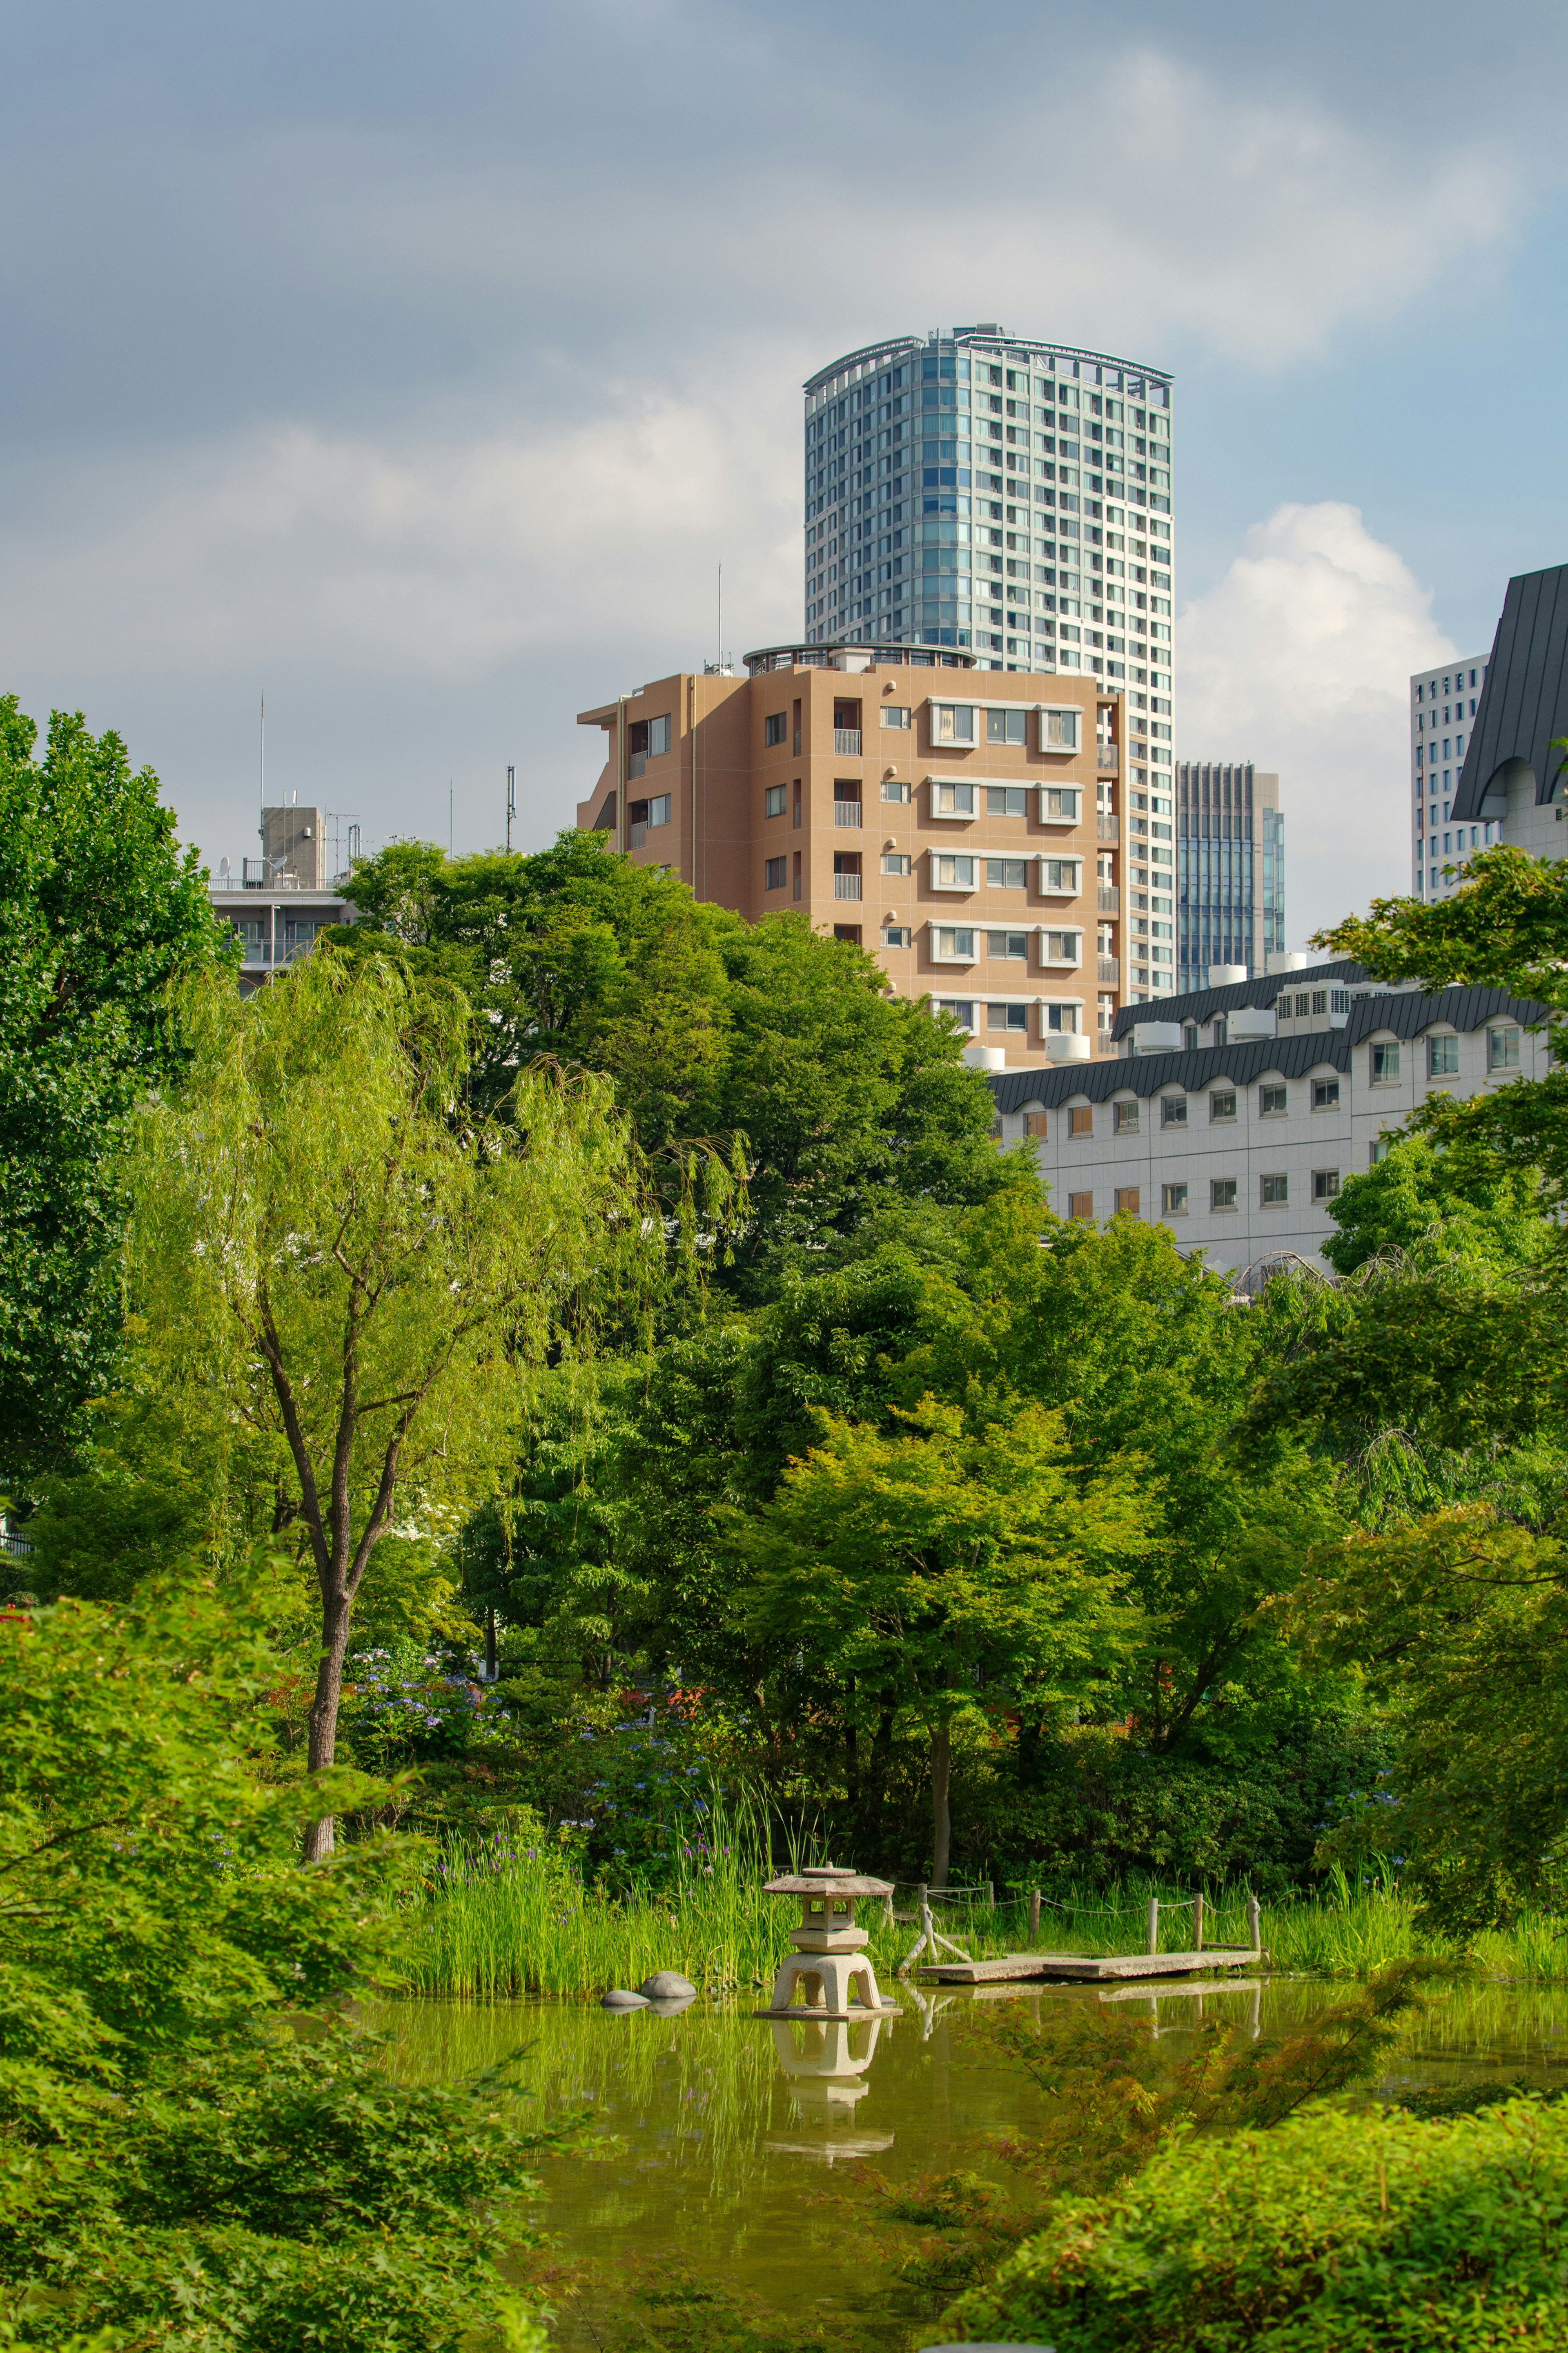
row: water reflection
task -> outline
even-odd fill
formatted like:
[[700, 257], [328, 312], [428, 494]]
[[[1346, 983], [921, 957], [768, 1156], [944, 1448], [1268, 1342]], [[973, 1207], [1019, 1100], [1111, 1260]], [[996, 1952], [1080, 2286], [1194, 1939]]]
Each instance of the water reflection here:
[[827, 2163], [882, 2154], [895, 2144], [893, 2133], [846, 2132], [842, 2127], [855, 2124], [857, 2105], [871, 2089], [866, 2079], [884, 2028], [891, 2032], [891, 2021], [883, 2014], [865, 2020], [770, 2021], [769, 2026], [780, 2068], [788, 2084], [795, 2110], [802, 2123], [816, 2131], [805, 2141], [770, 2135], [763, 2145], [773, 2153], [802, 2156]]

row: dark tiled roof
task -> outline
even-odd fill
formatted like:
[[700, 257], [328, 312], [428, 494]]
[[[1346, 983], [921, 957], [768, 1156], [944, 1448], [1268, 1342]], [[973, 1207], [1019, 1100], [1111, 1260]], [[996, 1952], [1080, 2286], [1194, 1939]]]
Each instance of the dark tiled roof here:
[[1550, 750], [1551, 742], [1568, 732], [1568, 565], [1511, 578], [1509, 586], [1453, 807], [1456, 820], [1480, 818], [1487, 790], [1500, 768], [1513, 758], [1527, 761], [1534, 772], [1537, 805], [1552, 800], [1562, 755]]
[[1173, 1084], [1194, 1092], [1222, 1077], [1244, 1086], [1273, 1071], [1287, 1079], [1299, 1078], [1322, 1065], [1348, 1071], [1354, 1046], [1375, 1032], [1391, 1031], [1401, 1039], [1415, 1037], [1433, 1024], [1447, 1023], [1461, 1032], [1476, 1029], [1502, 1015], [1527, 1025], [1546, 1020], [1549, 1008], [1496, 988], [1458, 987], [1429, 994], [1411, 992], [1370, 996], [1353, 1001], [1343, 1027], [1269, 1039], [1000, 1072], [989, 1074], [998, 1113], [1012, 1113], [1036, 1103], [1048, 1110], [1079, 1096], [1097, 1103], [1128, 1090], [1145, 1099]]
[[1362, 965], [1351, 959], [1338, 959], [1296, 970], [1273, 974], [1122, 1008], [1117, 1017], [1112, 1035], [1119, 1039], [1139, 1023], [1163, 1020], [1205, 1022], [1220, 1014], [1250, 1005], [1266, 1010], [1273, 1006], [1279, 990], [1329, 982], [1343, 985], [1366, 982], [1370, 976]]

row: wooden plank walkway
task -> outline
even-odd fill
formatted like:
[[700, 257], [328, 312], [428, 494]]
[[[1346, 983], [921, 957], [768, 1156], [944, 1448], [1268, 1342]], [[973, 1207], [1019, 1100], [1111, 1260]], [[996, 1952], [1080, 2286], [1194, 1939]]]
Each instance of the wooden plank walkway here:
[[1188, 1975], [1196, 1972], [1255, 1965], [1260, 1957], [1258, 1950], [1208, 1948], [1190, 1951], [1093, 1957], [1078, 1954], [1011, 1955], [991, 1959], [922, 1965], [920, 1975], [945, 1985], [983, 1985], [1009, 1981], [1082, 1980], [1090, 1982]]

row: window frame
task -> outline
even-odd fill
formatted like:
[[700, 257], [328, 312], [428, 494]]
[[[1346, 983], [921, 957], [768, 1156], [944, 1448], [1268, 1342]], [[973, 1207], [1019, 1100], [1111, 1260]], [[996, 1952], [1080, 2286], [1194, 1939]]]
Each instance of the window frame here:
[[1190, 1189], [1187, 1179], [1165, 1181], [1162, 1185], [1162, 1218], [1188, 1216]]

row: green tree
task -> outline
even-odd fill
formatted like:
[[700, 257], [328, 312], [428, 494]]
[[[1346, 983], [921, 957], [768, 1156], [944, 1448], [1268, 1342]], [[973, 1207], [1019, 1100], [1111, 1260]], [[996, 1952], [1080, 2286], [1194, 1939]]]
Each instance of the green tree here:
[[731, 1537], [751, 1575], [743, 1607], [752, 1628], [775, 1654], [799, 1650], [805, 1676], [846, 1694], [851, 1713], [889, 1706], [918, 1721], [929, 1740], [934, 1883], [946, 1883], [951, 1845], [949, 1794], [954, 1720], [980, 1717], [998, 1731], [1005, 1710], [1027, 1696], [1031, 1707], [1059, 1706], [1104, 1685], [1128, 1630], [1121, 1566], [1143, 1535], [1144, 1509], [1131, 1465], [1075, 1482], [1056, 1419], [1029, 1408], [974, 1436], [955, 1409], [927, 1399], [894, 1434], [825, 1416], [816, 1446], [788, 1466], [774, 1499], [755, 1519], [734, 1518]]
[[120, 1337], [120, 1253], [126, 1204], [120, 1155], [132, 1108], [177, 1070], [182, 1053], [163, 992], [174, 976], [235, 961], [214, 922], [195, 850], [181, 854], [153, 771], [132, 771], [124, 744], [112, 732], [94, 738], [81, 715], [53, 714], [42, 760], [34, 759], [37, 730], [10, 694], [0, 699], [0, 1478], [17, 1480], [68, 1461], [83, 1436], [82, 1407], [109, 1380]]
[[[590, 1323], [590, 1286], [612, 1298], [648, 1253], [643, 1204], [625, 1123], [611, 1111], [604, 1081], [524, 1071], [502, 1121], [469, 1119], [461, 1109], [469, 1025], [468, 1001], [454, 987], [416, 987], [383, 959], [346, 962], [325, 949], [289, 977], [247, 1000], [211, 987], [189, 1013], [197, 1055], [186, 1087], [144, 1114], [139, 1145], [130, 1279], [163, 1393], [227, 1449], [247, 1481], [275, 1492], [274, 1532], [295, 1531], [320, 1590], [321, 1656], [308, 1744], [311, 1770], [331, 1767], [354, 1604], [377, 1546], [399, 1520], [456, 1529], [470, 1508], [503, 1492], [529, 1379], [552, 1345]], [[312, 1855], [331, 1848], [330, 1815], [311, 1830]]]
[[1456, 1154], [1436, 1149], [1429, 1133], [1398, 1138], [1384, 1158], [1369, 1170], [1347, 1176], [1328, 1212], [1336, 1230], [1323, 1245], [1323, 1255], [1338, 1275], [1349, 1275], [1379, 1252], [1416, 1250], [1424, 1247], [1503, 1269], [1538, 1259], [1549, 1249], [1557, 1229], [1543, 1208], [1539, 1177], [1533, 1168], [1506, 1166], [1493, 1154]]
[[[403, 2344], [445, 2353], [499, 2339], [512, 2316], [497, 2264], [533, 2236], [508, 2210], [531, 2189], [531, 2164], [549, 2136], [527, 2127], [504, 2081], [406, 2086], [386, 2066], [383, 2044], [353, 2023], [349, 2005], [398, 1975], [397, 1898], [420, 1862], [416, 1847], [373, 1837], [308, 1870], [297, 1862], [303, 1825], [325, 1804], [382, 1798], [357, 1776], [282, 1786], [268, 1775], [268, 1695], [282, 1668], [265, 1620], [289, 1596], [247, 1574], [224, 1599], [198, 1582], [114, 1609], [70, 1603], [0, 1620], [0, 2333], [24, 2346], [163, 2346], [174, 2353], [268, 2353], [315, 2342], [363, 2353]], [[531, 2325], [515, 2316], [513, 2351], [536, 2342]]]

